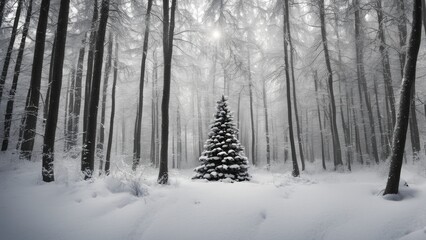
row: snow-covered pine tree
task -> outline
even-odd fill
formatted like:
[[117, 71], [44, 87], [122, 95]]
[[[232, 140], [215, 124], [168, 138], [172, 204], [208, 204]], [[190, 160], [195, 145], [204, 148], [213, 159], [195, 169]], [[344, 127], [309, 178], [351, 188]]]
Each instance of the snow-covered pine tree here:
[[211, 126], [211, 130], [209, 134], [209, 138], [204, 146], [204, 150], [200, 159], [201, 165], [193, 170], [197, 173], [192, 179], [206, 179], [210, 181], [216, 181], [224, 179], [239, 181], [247, 181], [251, 178], [248, 173], [248, 161], [243, 152], [244, 150], [236, 136], [238, 130], [235, 126], [232, 115], [229, 109], [226, 96], [222, 96], [218, 102], [217, 111], [214, 122]]

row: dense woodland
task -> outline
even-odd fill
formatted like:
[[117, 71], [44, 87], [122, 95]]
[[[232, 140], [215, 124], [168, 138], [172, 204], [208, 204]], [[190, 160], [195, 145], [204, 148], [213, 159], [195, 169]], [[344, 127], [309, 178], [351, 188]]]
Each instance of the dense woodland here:
[[70, 158], [81, 162], [82, 177], [87, 180], [110, 173], [118, 156], [124, 156], [132, 171], [138, 171], [141, 165], [150, 165], [159, 170], [158, 183], [167, 184], [169, 168], [185, 169], [197, 167], [203, 153], [218, 102], [226, 95], [237, 131], [231, 132], [241, 143], [248, 163], [253, 167], [269, 169], [290, 160], [294, 177], [301, 175], [307, 166], [319, 161], [323, 169], [349, 172], [353, 166], [391, 164], [385, 194], [397, 193], [401, 166], [408, 162], [420, 162], [426, 151], [424, 127], [426, 123], [425, 44], [421, 44], [421, 35], [426, 29], [425, 1], [339, 0], [209, 0], [201, 1], [179, 0], [0, 0], [0, 115], [2, 150], [19, 159], [42, 162], [42, 175], [45, 182], [55, 181], [55, 161], [59, 158]]

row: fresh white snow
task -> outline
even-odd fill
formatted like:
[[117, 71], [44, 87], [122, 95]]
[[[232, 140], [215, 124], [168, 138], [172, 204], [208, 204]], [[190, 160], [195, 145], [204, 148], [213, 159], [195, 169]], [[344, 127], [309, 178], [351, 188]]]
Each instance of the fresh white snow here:
[[9, 240], [122, 240], [130, 239], [153, 240], [228, 240], [248, 239], [275, 240], [321, 239], [350, 240], [387, 239], [426, 240], [426, 175], [424, 166], [404, 165], [402, 176], [409, 186], [401, 188], [400, 201], [386, 200], [379, 194], [385, 185], [387, 166], [371, 166], [349, 172], [323, 172], [318, 165], [308, 165], [308, 170], [302, 173], [300, 178], [291, 178], [290, 165], [272, 166], [272, 174], [263, 169], [251, 168], [252, 181], [231, 183], [191, 180], [194, 172], [187, 170], [171, 170], [170, 185], [163, 186], [156, 184], [157, 170], [149, 168], [140, 168], [136, 174], [127, 171], [124, 164], [114, 165], [113, 176], [96, 178], [92, 183], [78, 179], [79, 159], [62, 159], [57, 161], [55, 167], [56, 181], [52, 183], [42, 183], [40, 175], [41, 163], [36, 163], [5, 159], [1, 154], [0, 175], [0, 239]]

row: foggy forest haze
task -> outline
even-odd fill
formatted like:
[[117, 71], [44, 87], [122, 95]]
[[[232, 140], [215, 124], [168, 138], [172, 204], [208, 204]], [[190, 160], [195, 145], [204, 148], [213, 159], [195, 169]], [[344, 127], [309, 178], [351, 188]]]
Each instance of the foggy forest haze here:
[[0, 0], [0, 196], [0, 225], [0, 239], [349, 239], [426, 239], [426, 44], [426, 0], [79, 0]]

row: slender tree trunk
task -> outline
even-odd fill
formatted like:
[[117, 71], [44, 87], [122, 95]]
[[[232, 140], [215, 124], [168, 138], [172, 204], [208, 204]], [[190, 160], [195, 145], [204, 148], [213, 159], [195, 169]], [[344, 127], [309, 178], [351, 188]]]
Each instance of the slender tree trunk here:
[[[8, 149], [10, 133], [12, 120], [12, 116], [14, 107], [14, 100], [18, 83], [22, 62], [25, 48], [26, 38], [28, 34], [29, 26], [32, 14], [32, 4], [33, 0], [29, 0], [27, 10], [25, 22], [23, 26], [22, 35], [18, 53], [16, 61], [13, 79], [6, 108], [6, 111], [4, 125], [4, 136], [1, 151], [5, 151]], [[1, 14], [3, 13], [3, 8], [6, 1], [2, 1], [0, 8]], [[2, 16], [0, 16], [0, 19], [2, 19]]]
[[95, 47], [97, 31], [97, 25], [99, 12], [98, 11], [98, 0], [94, 0], [92, 21], [91, 22], [91, 27], [89, 39], [89, 45], [87, 65], [85, 84], [84, 108], [83, 113], [83, 143], [86, 142], [87, 132], [87, 126], [90, 112], [89, 111], [90, 106], [92, 78], [93, 76], [93, 64], [95, 52]]
[[[26, 116], [25, 111], [21, 118], [21, 124], [20, 122], [19, 132], [18, 141], [16, 146], [16, 150], [20, 150], [24, 133], [24, 128], [26, 120], [27, 114]], [[30, 95], [31, 89], [29, 88], [27, 92], [27, 94], [25, 106], [27, 106], [29, 103], [30, 99]]]
[[155, 125], [155, 133], [156, 137], [155, 141], [156, 145], [155, 147], [156, 151], [155, 156], [156, 156], [155, 161], [155, 167], [159, 167], [160, 151], [160, 135], [159, 131], [160, 129], [159, 124], [160, 120], [159, 109], [159, 101], [158, 86], [157, 81], [158, 83], [158, 68], [157, 55], [155, 51], [154, 56], [154, 70], [153, 68], [154, 74], [155, 96], [155, 120], [156, 118]]
[[[413, 83], [411, 100], [412, 102], [410, 106], [411, 107], [410, 114], [410, 122], [409, 120], [410, 130], [411, 142], [413, 154], [413, 159], [416, 160], [418, 159], [418, 153], [419, 153], [421, 149], [420, 144], [420, 140], [418, 128], [416, 109], [415, 98], [416, 92], [415, 87], [415, 83]], [[400, 39], [401, 40], [400, 45], [403, 46], [403, 45], [406, 41], [406, 36], [407, 32], [406, 25], [405, 21], [406, 21], [404, 12], [400, 13], [402, 14], [398, 27], [399, 27]], [[403, 10], [405, 9], [403, 1], [399, 1], [398, 4], [400, 9]], [[422, 18], [424, 22], [426, 19], [426, 14], [423, 14]], [[424, 5], [424, 0], [422, 0], [422, 9], [426, 9]], [[425, 27], [425, 32], [426, 30], [426, 25]]]
[[328, 49], [328, 45], [326, 31], [325, 19], [324, 0], [319, 0], [320, 8], [320, 12], [321, 30], [322, 40], [324, 51], [325, 61], [327, 70], [328, 80], [328, 87], [330, 102], [331, 110], [330, 112], [332, 135], [334, 157], [334, 165], [335, 169], [342, 165], [343, 165], [342, 158], [339, 136], [337, 125], [336, 116], [336, 105], [334, 97], [333, 82], [332, 72], [329, 54]]
[[[386, 125], [386, 152], [387, 150], [386, 159], [389, 155], [390, 153], [391, 137], [392, 139], [393, 126], [394, 126], [392, 122], [390, 108], [389, 104], [390, 105], [388, 101], [385, 101], [385, 109], [387, 118]], [[386, 88], [385, 89], [385, 96], [388, 96], [388, 92]]]
[[237, 137], [239, 140], [240, 136], [239, 138], [240, 134], [240, 114], [241, 98], [241, 94], [244, 88], [242, 88], [239, 93], [238, 97], [237, 110], [237, 130], [238, 128]]
[[287, 162], [288, 158], [289, 158], [288, 149], [288, 144], [289, 140], [288, 133], [288, 125], [286, 129], [284, 129], [284, 146], [285, 144], [284, 153], [284, 163]]
[[[340, 102], [340, 113], [342, 125], [344, 136], [345, 145], [346, 149], [346, 156], [347, 160], [348, 170], [351, 171], [351, 160], [352, 162], [351, 155], [352, 157], [351, 148], [351, 143], [350, 138], [351, 140], [350, 132], [349, 123], [350, 125], [349, 118], [349, 112], [348, 114], [347, 123], [345, 120], [344, 116], [342, 95], [341, 84], [342, 80], [340, 79], [340, 75], [338, 75], [339, 81], [339, 88], [340, 98], [339, 96]], [[347, 93], [346, 89], [345, 92]]]
[[400, 66], [401, 78], [403, 75], [404, 65], [406, 61], [406, 54], [405, 49], [407, 42], [407, 21], [405, 13], [405, 9], [404, 0], [395, 0], [396, 4], [396, 10], [399, 15], [400, 16], [397, 16], [398, 29], [399, 41], [400, 48], [399, 49], [399, 54]]
[[25, 120], [23, 128], [23, 135], [22, 139], [20, 157], [30, 161], [33, 149], [36, 132], [37, 121], [40, 92], [41, 76], [42, 72], [45, 43], [46, 32], [49, 8], [50, 4], [50, 0], [42, 0], [40, 7], [40, 12], [36, 35], [35, 48], [33, 58], [32, 72], [31, 76], [30, 85], [30, 89], [28, 99], [28, 103], [25, 108]]
[[352, 116], [354, 124], [355, 138], [355, 143], [356, 151], [359, 155], [359, 161], [362, 165], [364, 163], [362, 150], [360, 133], [358, 124], [356, 116], [356, 110], [355, 110], [353, 89], [351, 87], [351, 100]]
[[326, 169], [325, 158], [324, 141], [322, 125], [321, 116], [319, 99], [318, 92], [318, 80], [317, 71], [314, 71], [314, 79], [316, 98], [317, 106], [317, 110], [319, 125], [320, 134], [321, 142], [321, 148], [322, 166], [325, 171]]
[[[71, 86], [71, 74], [68, 74], [67, 84], [65, 96], [65, 102], [64, 107], [65, 107], [64, 111], [63, 138], [64, 139], [63, 152], [67, 152], [68, 147], [67, 128], [69, 120], [69, 110], [68, 112], [69, 100], [70, 94], [69, 94]], [[46, 98], [46, 104], [47, 106], [50, 98], [51, 92], [51, 86], [49, 86], [50, 89], [48, 89], [49, 94], [49, 98]], [[48, 107], [46, 121], [47, 122], [48, 115], [49, 111], [49, 107]], [[54, 66], [54, 63], [51, 65]], [[52, 77], [53, 79], [53, 74]]]
[[111, 153], [113, 137], [114, 129], [115, 112], [116, 90], [116, 86], [118, 75], [118, 43], [117, 38], [116, 36], [115, 49], [115, 57], [113, 63], [113, 82], [112, 86], [111, 103], [111, 110], [110, 119], [109, 130], [108, 143], [106, 156], [105, 163], [105, 168], [104, 170], [106, 175], [109, 175], [110, 171]]
[[122, 124], [121, 133], [122, 137], [121, 142], [122, 140], [121, 149], [122, 147], [121, 151], [123, 155], [125, 154], [126, 150], [126, 124], [124, 112], [123, 110], [123, 115], [122, 115], [123, 117], [121, 122]]
[[175, 133], [172, 128], [172, 167], [173, 169], [177, 168], [176, 163], [175, 145]]
[[8, 49], [7, 47], [6, 55], [4, 60], [3, 69], [0, 78], [0, 102], [1, 104], [3, 92], [4, 86], [6, 79], [12, 54], [15, 41], [17, 33], [20, 16], [22, 7], [22, 4], [24, 0], [18, 0], [18, 5], [16, 11], [10, 39]]
[[368, 119], [369, 117], [370, 133], [371, 145], [372, 149], [372, 153], [376, 163], [379, 163], [379, 158], [377, 149], [377, 145], [375, 133], [375, 127], [372, 109], [371, 104], [369, 98], [366, 80], [365, 78], [365, 74], [363, 58], [363, 42], [361, 34], [361, 29], [360, 11], [359, 0], [354, 0], [355, 14], [355, 26], [356, 48], [357, 69], [358, 79], [364, 93], [364, 97], [367, 109]]
[[185, 145], [184, 152], [185, 160], [184, 160], [187, 165], [188, 162], [188, 137], [187, 132], [188, 134], [187, 128], [187, 124], [185, 124]]
[[104, 162], [104, 153], [105, 131], [105, 126], [106, 110], [106, 106], [108, 90], [108, 86], [109, 76], [111, 72], [112, 58], [113, 40], [112, 33], [113, 32], [109, 31], [109, 36], [107, 52], [105, 67], [104, 75], [104, 79], [101, 104], [101, 115], [99, 133], [99, 138], [97, 146], [97, 156], [100, 160], [99, 169], [100, 170], [99, 174], [102, 174], [102, 172], [104, 168], [103, 164]]
[[7, 2], [7, 0], [4, 0], [0, 2], [0, 29], [3, 21], [3, 19], [4, 9]]
[[146, 60], [147, 56], [149, 39], [150, 27], [150, 17], [153, 0], [148, 0], [148, 4], [145, 19], [145, 27], [142, 58], [141, 68], [139, 88], [139, 98], [137, 114], [136, 121], [136, 126], [134, 134], [133, 158], [133, 162], [132, 169], [135, 171], [140, 162], [141, 154], [141, 132], [142, 124], [143, 106], [144, 86], [145, 78]]
[[376, 78], [374, 76], [374, 91], [376, 104], [376, 108], [377, 112], [379, 129], [380, 132], [381, 146], [382, 149], [381, 154], [384, 160], [387, 158], [386, 153], [386, 141], [385, 136], [382, 125], [382, 119], [378, 97], [378, 91]]
[[82, 159], [81, 169], [84, 175], [84, 180], [91, 179], [94, 169], [94, 165], [96, 145], [96, 135], [97, 117], [99, 101], [100, 85], [101, 81], [102, 69], [102, 64], [104, 51], [104, 47], [105, 35], [109, 12], [109, 0], [102, 0], [100, 13], [101, 13], [99, 24], [98, 32], [96, 40], [96, 48], [93, 69], [94, 69], [92, 83], [91, 87], [89, 112], [87, 123], [87, 136], [83, 144]]
[[51, 92], [51, 84], [53, 76], [53, 72], [54, 58], [56, 46], [57, 36], [56, 32], [55, 34], [54, 39], [51, 51], [51, 56], [50, 60], [49, 73], [47, 89], [44, 102], [43, 111], [43, 127], [45, 124], [47, 119], [49, 106], [48, 104]]
[[278, 157], [278, 139], [277, 135], [275, 131], [276, 131], [276, 122], [275, 122], [273, 117], [271, 116], [272, 123], [271, 128], [272, 126], [272, 132], [271, 130], [273, 137], [273, 160], [276, 161], [277, 161]]
[[[426, 34], [426, 5], [425, 0], [422, 0], [422, 21], [425, 34]], [[423, 104], [425, 115], [426, 118], [426, 103]], [[426, 144], [424, 144], [424, 149], [426, 155]]]
[[150, 157], [150, 161], [152, 166], [155, 166], [156, 142], [155, 143], [156, 138], [156, 134], [155, 129], [156, 122], [155, 99], [155, 92], [154, 73], [154, 68], [153, 71], [152, 82], [152, 86], [151, 109], [151, 140]]
[[177, 141], [176, 139], [177, 145], [177, 168], [181, 168], [182, 158], [182, 137], [181, 122], [181, 118], [180, 113], [179, 104], [178, 102], [177, 115], [177, 136], [176, 134]]
[[[383, 17], [382, 3], [381, 5], [382, 0], [376, 0], [376, 7], [377, 17], [379, 29], [378, 35], [380, 43], [379, 48], [381, 55], [382, 64], [383, 72], [383, 77], [384, 83], [387, 93], [386, 99], [389, 103], [390, 108], [391, 112], [391, 118], [392, 126], [394, 126], [395, 122], [396, 115], [395, 110], [395, 99], [392, 84], [392, 79], [390, 67], [389, 57], [387, 49], [386, 38], [385, 39], [384, 25], [385, 23]], [[391, 135], [391, 133], [388, 134]]]
[[289, 37], [288, 30], [285, 24], [289, 21], [288, 12], [289, 14], [288, 0], [284, 0], [283, 11], [284, 9], [284, 15], [283, 13], [284, 21], [283, 27], [284, 31], [284, 51], [285, 71], [286, 79], [287, 101], [288, 117], [289, 133], [290, 143], [293, 169], [292, 174], [294, 177], [298, 177], [300, 175], [298, 166], [295, 146], [294, 142], [293, 127], [292, 118], [291, 95], [290, 76], [289, 72], [288, 51], [288, 43]]
[[[334, 31], [337, 38], [338, 63], [339, 72], [337, 75], [339, 79], [339, 90], [340, 98], [339, 96], [340, 102], [340, 112], [343, 131], [346, 150], [347, 162], [348, 166], [348, 170], [351, 171], [351, 165], [353, 154], [353, 150], [351, 142], [350, 120], [349, 99], [347, 78], [345, 72], [343, 65], [341, 50], [340, 43], [340, 36], [338, 28], [339, 24], [338, 23], [339, 19], [337, 13], [339, 9], [335, 9], [334, 15], [335, 19]], [[347, 120], [346, 122], [344, 116], [342, 90], [341, 85], [342, 81], [344, 83], [345, 91]]]
[[[193, 121], [192, 120], [193, 126], [192, 133], [192, 137], [193, 145], [192, 143], [193, 149], [192, 147], [193, 157], [194, 159], [198, 159], [200, 156], [199, 152], [198, 154], [199, 145], [199, 141], [197, 141], [197, 132], [198, 116], [195, 114], [199, 111], [198, 110], [196, 107], [196, 102], [198, 102], [198, 99], [196, 95], [198, 95], [198, 94], [195, 87], [196, 85], [195, 83], [193, 86], [194, 91], [193, 89], [192, 94], [192, 107], [193, 113], [192, 117]], [[197, 78], [196, 80], [194, 76], [193, 78], [193, 81], [196, 82]]]
[[[286, 25], [288, 37], [289, 52], [290, 58], [289, 57], [290, 63], [291, 77], [293, 96], [294, 114], [296, 122], [296, 131], [299, 150], [300, 160], [301, 158], [302, 171], [306, 170], [305, 169], [305, 155], [304, 157], [302, 142], [299, 118], [297, 101], [296, 86], [294, 72], [293, 48], [292, 42], [291, 31], [290, 25], [289, 16], [286, 16], [287, 22], [286, 20]], [[290, 9], [287, 9], [287, 14], [289, 14]]]
[[58, 17], [57, 32], [57, 42], [55, 54], [55, 62], [53, 68], [53, 79], [51, 89], [51, 95], [49, 99], [49, 111], [45, 129], [43, 151], [42, 171], [43, 181], [48, 182], [54, 181], [54, 167], [53, 169], [54, 156], [55, 136], [57, 125], [59, 107], [62, 83], [63, 64], [64, 62], [65, 50], [67, 31], [69, 10], [70, 0], [61, 0]]
[[[216, 74], [217, 58], [218, 53], [217, 46], [217, 42], [215, 45], [215, 49], [213, 59], [212, 74], [211, 72], [212, 78], [212, 91], [213, 95], [212, 96], [213, 100], [212, 103], [215, 99], [215, 95], [216, 89], [215, 85], [216, 78]], [[209, 102], [210, 104], [210, 101]]]
[[163, 0], [163, 46], [164, 68], [164, 78], [163, 97], [161, 110], [162, 114], [162, 126], [161, 141], [160, 166], [158, 180], [158, 184], [166, 184], [168, 181], [168, 144], [169, 122], [169, 109], [170, 93], [172, 52], [173, 50], [173, 41], [175, 22], [175, 12], [177, 3], [177, 0], [172, 0], [171, 9], [170, 11], [171, 15], [169, 20], [169, 0]]
[[268, 170], [269, 170], [271, 162], [270, 161], [270, 139], [268, 113], [268, 108], [266, 92], [266, 82], [264, 79], [263, 84], [263, 89], [262, 87], [263, 96], [264, 110], [265, 118], [265, 127], [266, 145], [266, 152], [267, 166]]
[[[86, 36], [84, 36], [82, 42], [82, 46], [80, 49], [77, 64], [76, 76], [74, 94], [74, 104], [73, 115], [72, 136], [70, 144], [71, 148], [75, 147], [77, 146], [77, 142], [79, 130], [79, 124], [81, 107], [82, 89], [83, 64], [84, 62], [85, 48]], [[74, 158], [78, 157], [75, 155], [73, 155], [73, 159]]]
[[[203, 147], [203, 130], [202, 121], [201, 104], [201, 99], [199, 95], [198, 90], [195, 90], [197, 91], [196, 95], [197, 99], [197, 107], [198, 117], [197, 121], [198, 127], [198, 154], [201, 155]], [[197, 82], [198, 84], [198, 79]], [[198, 89], [198, 85], [197, 88]]]
[[251, 131], [251, 156], [253, 165], [255, 166], [257, 165], [257, 161], [255, 151], [256, 145], [256, 141], [254, 113], [253, 102], [253, 96], [252, 89], [253, 87], [252, 78], [250, 64], [251, 66], [250, 55], [250, 50], [248, 49], [248, 71], [249, 91], [249, 95], [250, 111]]
[[67, 115], [66, 121], [66, 125], [64, 125], [64, 137], [66, 144], [65, 148], [65, 152], [67, 152], [71, 149], [72, 133], [72, 129], [74, 118], [73, 112], [74, 106], [75, 86], [75, 70], [73, 67], [70, 71], [70, 85], [68, 90], [67, 93], [68, 100], [66, 106], [66, 117]]
[[421, 41], [422, 11], [421, 0], [415, 0], [413, 8], [413, 19], [411, 33], [407, 49], [407, 57], [404, 70], [402, 85], [398, 110], [397, 120], [393, 136], [392, 145], [392, 149], [390, 167], [387, 183], [384, 193], [384, 195], [391, 194], [397, 194], [399, 190], [400, 177], [404, 152], [407, 128], [408, 127], [411, 98], [411, 89], [415, 81], [416, 73], [416, 64]]
[[413, 160], [418, 160], [419, 156], [417, 155], [419, 154], [421, 150], [420, 143], [419, 131], [418, 127], [416, 109], [416, 103], [415, 99], [416, 93], [415, 82], [413, 82], [411, 90], [411, 96], [410, 113], [410, 117], [409, 121], [410, 131], [411, 142], [413, 155]]

